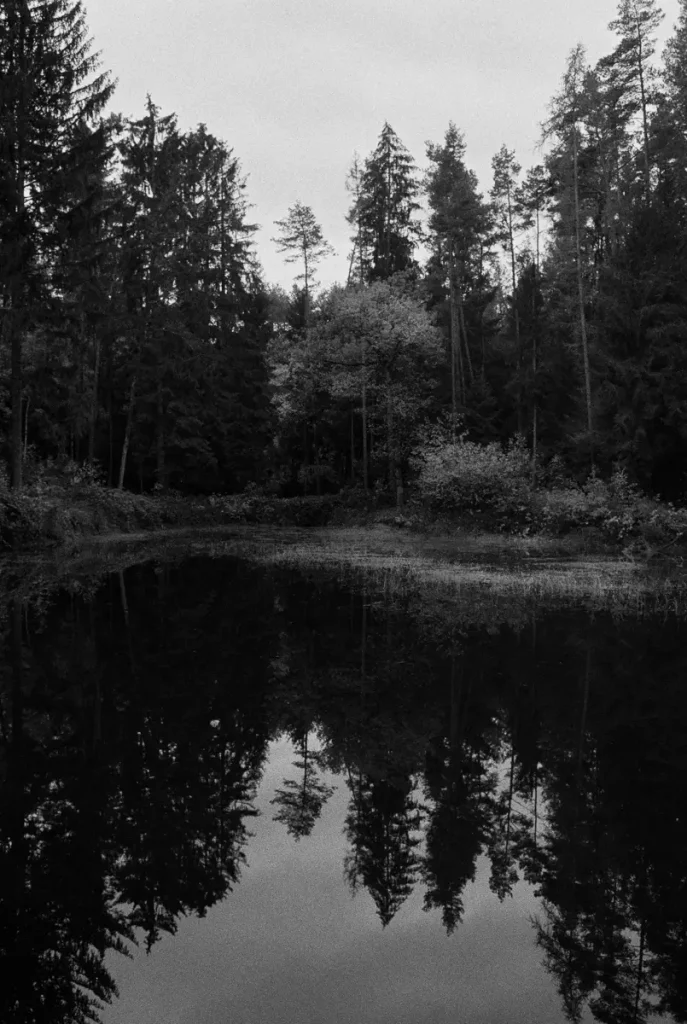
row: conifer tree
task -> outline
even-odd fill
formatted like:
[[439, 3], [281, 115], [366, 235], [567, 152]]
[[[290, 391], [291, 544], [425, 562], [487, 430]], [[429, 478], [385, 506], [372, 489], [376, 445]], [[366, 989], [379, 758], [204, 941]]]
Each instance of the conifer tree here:
[[477, 191], [477, 179], [464, 163], [465, 142], [455, 125], [451, 121], [442, 146], [428, 143], [427, 153], [430, 164], [426, 179], [426, 190], [430, 208], [429, 227], [432, 250], [431, 267], [440, 268], [441, 278], [448, 283], [449, 331], [451, 359], [451, 394], [452, 422], [456, 428], [459, 403], [465, 406], [467, 385], [475, 379], [465, 312], [465, 301], [470, 281], [479, 278], [489, 220], [486, 207]]
[[385, 122], [376, 148], [366, 160], [360, 181], [359, 192], [348, 216], [358, 224], [358, 244], [361, 248], [360, 259], [366, 269], [367, 283], [376, 280], [386, 280], [396, 273], [412, 269], [416, 266], [414, 255], [420, 236], [420, 227], [415, 215], [419, 208], [418, 198], [420, 189], [412, 157], [389, 124]]
[[559, 227], [561, 234], [571, 236], [572, 252], [563, 252], [563, 258], [571, 261], [574, 267], [580, 344], [582, 357], [590, 467], [594, 469], [593, 415], [591, 377], [587, 323], [583, 231], [584, 233], [580, 187], [580, 163], [579, 159], [584, 88], [587, 67], [584, 47], [580, 43], [570, 52], [560, 91], [551, 103], [551, 115], [544, 128], [544, 137], [557, 140], [558, 148], [550, 158], [550, 163], [558, 163], [563, 180], [568, 176], [567, 195], [559, 198]]
[[22, 487], [22, 357], [26, 335], [36, 321], [38, 305], [47, 288], [54, 252], [46, 243], [65, 202], [65, 185], [79, 175], [93, 143], [89, 131], [96, 121], [115, 87], [106, 74], [99, 72], [99, 59], [91, 50], [81, 0], [7, 0], [0, 8], [0, 225], [0, 297], [2, 312], [2, 342], [11, 351], [11, 454], [13, 487]]
[[630, 113], [636, 112], [640, 115], [643, 146], [645, 189], [648, 197], [651, 187], [651, 163], [649, 118], [648, 107], [655, 99], [652, 70], [650, 62], [655, 50], [655, 33], [664, 16], [654, 0], [620, 0], [617, 10], [617, 17], [609, 23], [609, 28], [619, 36], [619, 42], [614, 51], [599, 62], [599, 68], [606, 72], [609, 82], [619, 90]]
[[281, 230], [280, 236], [271, 240], [277, 244], [279, 253], [285, 253], [285, 262], [290, 263], [302, 263], [303, 269], [295, 279], [303, 281], [307, 319], [311, 298], [311, 292], [315, 281], [314, 274], [315, 267], [325, 257], [334, 253], [333, 247], [324, 239], [321, 227], [316, 220], [311, 208], [296, 201], [294, 206], [290, 207], [286, 219], [274, 222]]
[[513, 319], [517, 360], [517, 425], [518, 433], [524, 433], [522, 390], [523, 361], [518, 304], [515, 300], [517, 284], [516, 265], [517, 256], [515, 241], [517, 205], [516, 197], [521, 166], [515, 161], [515, 154], [504, 145], [492, 159], [492, 167], [494, 178], [491, 194], [497, 221], [497, 227], [502, 245], [509, 258], [511, 277]]

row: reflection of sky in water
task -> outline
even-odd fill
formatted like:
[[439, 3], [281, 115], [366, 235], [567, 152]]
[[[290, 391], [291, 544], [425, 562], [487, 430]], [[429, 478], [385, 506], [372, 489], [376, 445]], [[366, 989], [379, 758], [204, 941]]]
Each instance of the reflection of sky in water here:
[[285, 777], [294, 777], [292, 744], [285, 740], [274, 743], [257, 800], [262, 816], [247, 822], [255, 837], [247, 845], [248, 863], [234, 892], [201, 919], [181, 919], [176, 937], [164, 936], [148, 956], [140, 949], [132, 962], [113, 954], [107, 959], [121, 995], [103, 1015], [104, 1024], [355, 1024], [551, 1024], [564, 1018], [554, 982], [543, 968], [529, 917], [537, 908], [529, 886], [520, 883], [502, 905], [488, 889], [489, 865], [484, 857], [478, 861], [476, 882], [464, 890], [465, 917], [451, 937], [446, 936], [438, 911], [424, 913], [422, 884], [406, 901], [386, 930], [382, 930], [371, 896], [363, 889], [353, 898], [342, 873], [346, 842], [342, 832], [349, 794], [343, 778], [322, 777], [337, 787], [310, 837], [295, 843], [282, 824], [272, 821], [271, 796]]

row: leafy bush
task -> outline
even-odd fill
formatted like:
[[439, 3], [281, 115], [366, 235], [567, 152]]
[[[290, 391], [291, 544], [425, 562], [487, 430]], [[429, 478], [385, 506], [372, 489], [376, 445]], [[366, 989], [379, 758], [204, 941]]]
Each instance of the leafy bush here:
[[540, 525], [549, 531], [560, 534], [576, 529], [592, 527], [598, 528], [609, 541], [624, 542], [641, 534], [644, 526], [649, 520], [655, 507], [654, 503], [642, 495], [637, 487], [629, 482], [624, 470], [616, 470], [608, 482], [592, 476], [582, 487], [574, 486], [556, 487], [544, 493], [539, 512]]
[[428, 431], [412, 455], [411, 465], [417, 476], [417, 486], [422, 499], [433, 511], [470, 510], [508, 512], [520, 510], [527, 505], [531, 494], [528, 480], [530, 457], [522, 438], [513, 439], [505, 449], [499, 443], [479, 444], [467, 440], [464, 433], [454, 440], [447, 440], [444, 426]]

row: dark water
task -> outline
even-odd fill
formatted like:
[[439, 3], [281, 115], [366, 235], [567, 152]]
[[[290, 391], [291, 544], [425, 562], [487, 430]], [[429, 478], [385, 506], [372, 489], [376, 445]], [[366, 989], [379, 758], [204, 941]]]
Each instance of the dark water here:
[[109, 1024], [458, 1024], [575, 1021], [687, 1020], [687, 632], [678, 622], [514, 608], [506, 613], [349, 590], [333, 582], [252, 567], [237, 560], [197, 559], [179, 565], [141, 566], [87, 585], [10, 603], [2, 618], [0, 777], [0, 1021], [57, 1023], [97, 1019]]

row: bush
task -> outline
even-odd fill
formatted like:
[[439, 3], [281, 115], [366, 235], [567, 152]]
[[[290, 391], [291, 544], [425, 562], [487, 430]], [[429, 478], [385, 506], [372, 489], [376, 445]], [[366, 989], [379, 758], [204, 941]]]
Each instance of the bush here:
[[411, 457], [411, 465], [417, 475], [417, 487], [423, 502], [434, 511], [494, 511], [507, 514], [523, 511], [529, 503], [530, 493], [529, 479], [530, 457], [522, 437], [511, 441], [505, 449], [499, 443], [479, 444], [468, 441], [463, 434], [456, 441], [446, 440], [444, 428], [426, 435]]
[[625, 542], [641, 535], [655, 508], [654, 503], [642, 495], [637, 487], [629, 482], [624, 470], [616, 470], [608, 482], [592, 476], [582, 487], [575, 486], [557, 487], [544, 493], [539, 512], [540, 526], [554, 533], [561, 534], [576, 529], [594, 527], [600, 530], [607, 540], [617, 543]]

